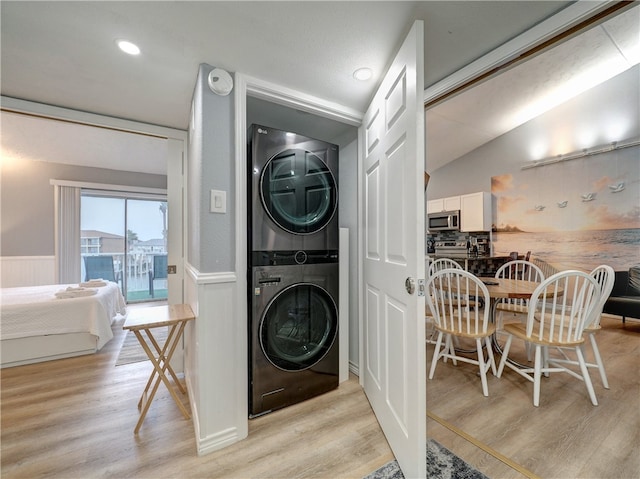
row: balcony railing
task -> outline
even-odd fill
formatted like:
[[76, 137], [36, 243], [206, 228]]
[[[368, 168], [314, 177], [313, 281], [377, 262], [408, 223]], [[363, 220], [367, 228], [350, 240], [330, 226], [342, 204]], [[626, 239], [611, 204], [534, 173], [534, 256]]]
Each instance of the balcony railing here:
[[150, 286], [150, 273], [153, 269], [154, 257], [163, 253], [130, 253], [126, 254], [126, 266], [125, 263], [125, 254], [103, 254], [96, 255], [82, 255], [83, 259], [81, 262], [81, 276], [84, 280], [86, 274], [84, 256], [104, 256], [113, 258], [114, 272], [116, 281], [120, 286], [126, 298], [127, 302], [162, 300], [167, 299], [167, 281], [166, 277], [153, 280], [153, 296], [151, 295]]

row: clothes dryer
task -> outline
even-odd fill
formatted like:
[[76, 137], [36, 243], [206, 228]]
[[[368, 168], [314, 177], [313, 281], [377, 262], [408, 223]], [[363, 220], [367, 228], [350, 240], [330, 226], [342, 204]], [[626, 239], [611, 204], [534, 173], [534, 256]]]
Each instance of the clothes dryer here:
[[[248, 163], [249, 178], [248, 185], [249, 203], [248, 240], [250, 252], [279, 251], [338, 251], [338, 146], [298, 134], [259, 125], [252, 125], [249, 130]], [[250, 257], [249, 264], [254, 264]]]
[[295, 264], [253, 267], [251, 281], [249, 362], [250, 366], [249, 383], [249, 415], [255, 417], [300, 402], [338, 387], [339, 362], [338, 321], [338, 263], [299, 265]]

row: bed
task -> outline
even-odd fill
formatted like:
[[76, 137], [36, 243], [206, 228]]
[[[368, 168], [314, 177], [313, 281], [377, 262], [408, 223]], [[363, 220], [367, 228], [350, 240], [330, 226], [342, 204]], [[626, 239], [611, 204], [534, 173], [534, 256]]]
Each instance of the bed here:
[[[0, 346], [1, 364], [3, 368], [94, 353], [101, 349], [114, 336], [110, 325], [118, 316], [126, 313], [125, 301], [118, 285], [112, 282], [102, 282], [103, 286], [80, 288], [78, 284], [72, 285], [56, 285], [10, 288], [1, 288], [0, 319]], [[86, 292], [95, 289], [95, 294]]]

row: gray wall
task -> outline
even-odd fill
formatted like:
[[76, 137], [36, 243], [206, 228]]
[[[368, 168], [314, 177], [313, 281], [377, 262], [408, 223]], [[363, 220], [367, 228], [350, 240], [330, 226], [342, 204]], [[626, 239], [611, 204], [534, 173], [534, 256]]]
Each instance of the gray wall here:
[[[610, 114], [609, 111], [627, 111], [629, 118], [624, 119], [628, 130], [624, 138], [636, 137], [640, 135], [640, 73], [640, 68], [637, 66], [576, 97], [548, 112], [501, 136], [454, 161], [432, 172], [427, 191], [427, 199], [432, 199], [482, 191], [491, 192], [491, 177], [520, 171], [522, 166], [531, 161], [527, 149], [531, 138], [543, 137], [551, 141], [566, 124], [566, 119], [579, 117], [583, 123], [588, 123], [588, 119]], [[567, 178], [567, 181], [580, 181], [582, 178]], [[604, 144], [606, 140], [597, 143]]]
[[[234, 202], [235, 194], [234, 104], [233, 95], [221, 96], [214, 93], [208, 88], [207, 81], [208, 74], [214, 67], [202, 63], [199, 68], [192, 107], [193, 116], [190, 126], [190, 139], [187, 180], [189, 193], [187, 226], [189, 231], [188, 262], [202, 273], [235, 271], [235, 225], [236, 207]], [[227, 212], [223, 214], [210, 212], [210, 193], [212, 189], [226, 191]]]
[[167, 189], [167, 180], [165, 175], [157, 175], [119, 171], [97, 168], [83, 167], [40, 161], [5, 159], [0, 165], [0, 256], [51, 256], [55, 255], [54, 236], [54, 188], [50, 183], [50, 179]]

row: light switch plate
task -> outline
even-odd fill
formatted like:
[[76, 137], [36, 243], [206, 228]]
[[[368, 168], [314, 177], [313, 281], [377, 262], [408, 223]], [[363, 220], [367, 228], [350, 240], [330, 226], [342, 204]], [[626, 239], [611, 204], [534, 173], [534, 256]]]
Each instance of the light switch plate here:
[[213, 213], [226, 213], [226, 191], [216, 190], [211, 190], [210, 203], [210, 211]]

